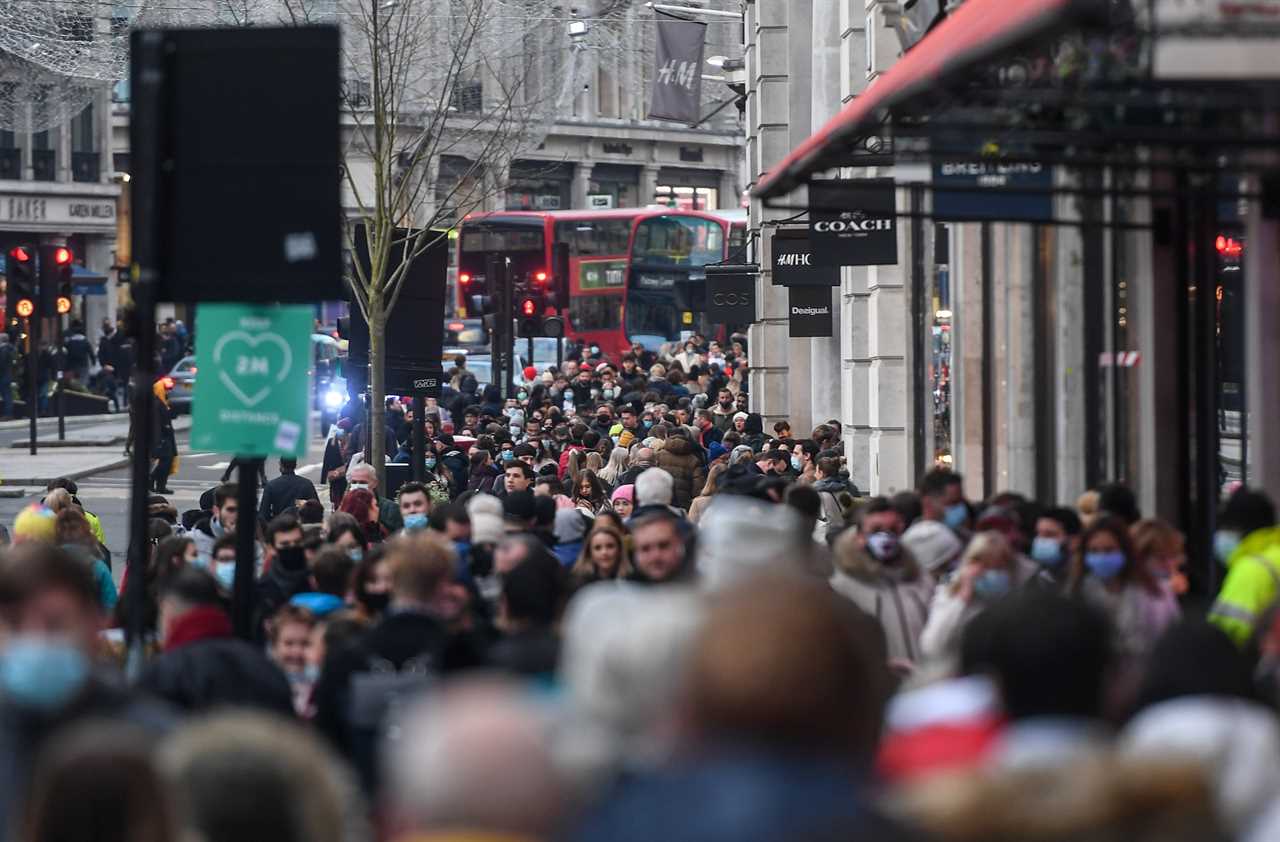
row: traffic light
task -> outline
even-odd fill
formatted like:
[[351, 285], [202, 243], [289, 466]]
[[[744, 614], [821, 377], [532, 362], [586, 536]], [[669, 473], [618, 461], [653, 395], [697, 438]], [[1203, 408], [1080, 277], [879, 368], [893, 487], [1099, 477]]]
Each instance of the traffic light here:
[[518, 300], [516, 309], [519, 328], [519, 336], [524, 338], [542, 336], [541, 318], [543, 307], [540, 295], [531, 293], [521, 296]]
[[35, 249], [27, 245], [19, 245], [10, 249], [6, 260], [7, 302], [8, 309], [13, 313], [24, 318], [30, 317], [35, 311], [36, 282], [35, 269]]
[[43, 315], [64, 314], [69, 313], [71, 308], [71, 283], [73, 256], [72, 251], [64, 245], [41, 245], [39, 252], [39, 296], [40, 310]]

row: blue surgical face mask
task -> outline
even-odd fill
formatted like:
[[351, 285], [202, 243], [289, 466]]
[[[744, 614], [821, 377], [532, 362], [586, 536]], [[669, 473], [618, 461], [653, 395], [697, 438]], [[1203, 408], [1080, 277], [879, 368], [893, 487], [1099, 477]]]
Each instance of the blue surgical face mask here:
[[32, 710], [50, 713], [63, 709], [84, 685], [89, 675], [89, 662], [82, 652], [67, 641], [41, 635], [24, 634], [12, 638], [0, 656], [0, 692], [18, 706]]
[[229, 591], [233, 590], [234, 584], [236, 565], [236, 561], [217, 561], [214, 566], [214, 575], [220, 585], [225, 589]]
[[1214, 533], [1213, 546], [1215, 556], [1221, 563], [1225, 564], [1231, 555], [1235, 552], [1242, 540], [1240, 533], [1233, 530], [1219, 530]]
[[426, 529], [429, 521], [427, 513], [411, 513], [403, 516], [404, 529], [407, 531]]
[[522, 403], [528, 400], [528, 393], [524, 391], [519, 391], [517, 394], [517, 399]]
[[574, 391], [571, 389], [564, 389], [563, 396], [566, 401], [574, 399]]
[[425, 460], [425, 465], [429, 470], [435, 468], [437, 461], [435, 457], [427, 457]]
[[967, 522], [969, 515], [968, 507], [963, 503], [957, 503], [949, 506], [944, 510], [943, 519], [944, 524], [953, 530], [957, 530], [963, 527]]
[[793, 455], [790, 460], [790, 463], [793, 471], [798, 472], [802, 471], [803, 465], [801, 458]]
[[1063, 561], [1062, 542], [1055, 538], [1043, 537], [1036, 537], [1033, 541], [1031, 552], [1032, 559], [1045, 566], [1052, 567], [1058, 566]]
[[1126, 562], [1125, 555], [1121, 550], [1102, 552], [1090, 552], [1085, 554], [1085, 563], [1092, 575], [1101, 580], [1106, 581], [1112, 579], [1122, 571]]
[[868, 535], [866, 541], [869, 552], [878, 561], [889, 561], [898, 555], [899, 536], [892, 532], [882, 531]]
[[994, 600], [1007, 594], [1011, 588], [1011, 577], [1007, 570], [986, 569], [973, 580], [973, 593], [982, 600]]
[[511, 462], [515, 459], [513, 451], [507, 450], [503, 450], [501, 453], [501, 461], [506, 462]]
[[307, 664], [302, 673], [302, 677], [305, 682], [310, 684], [314, 684], [318, 681], [321, 672], [321, 668], [319, 664]]

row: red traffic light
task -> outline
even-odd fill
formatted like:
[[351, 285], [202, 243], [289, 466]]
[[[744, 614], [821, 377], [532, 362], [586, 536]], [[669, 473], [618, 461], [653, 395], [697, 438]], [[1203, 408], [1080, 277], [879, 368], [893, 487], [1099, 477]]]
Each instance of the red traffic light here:
[[25, 248], [21, 246], [13, 247], [9, 252], [9, 257], [19, 263], [29, 263], [32, 259], [31, 253]]
[[537, 303], [535, 299], [531, 298], [526, 298], [521, 301], [520, 309], [524, 317], [531, 317], [537, 315]]
[[461, 273], [459, 276], [459, 281], [461, 285], [466, 286], [471, 283], [472, 277], [469, 273]]
[[73, 259], [73, 255], [70, 249], [63, 247], [59, 247], [54, 250], [53, 255], [54, 263], [59, 266], [65, 266], [70, 264]]
[[549, 276], [547, 272], [543, 271], [539, 271], [534, 274], [534, 279], [536, 283], [541, 284], [545, 283], [548, 279]]
[[1239, 257], [1242, 253], [1244, 245], [1242, 242], [1232, 237], [1219, 234], [1216, 239], [1215, 248], [1219, 254], [1228, 257]]

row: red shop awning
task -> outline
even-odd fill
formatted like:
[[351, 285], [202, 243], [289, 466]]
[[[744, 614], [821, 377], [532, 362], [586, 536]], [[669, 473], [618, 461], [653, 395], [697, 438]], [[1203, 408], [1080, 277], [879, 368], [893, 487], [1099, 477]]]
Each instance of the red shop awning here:
[[846, 144], [882, 124], [886, 109], [926, 90], [945, 79], [972, 69], [984, 60], [1072, 22], [1096, 16], [1104, 4], [1096, 0], [967, 0], [826, 124], [769, 171], [751, 191], [759, 199], [784, 195], [804, 183], [811, 173], [844, 165], [848, 160]]

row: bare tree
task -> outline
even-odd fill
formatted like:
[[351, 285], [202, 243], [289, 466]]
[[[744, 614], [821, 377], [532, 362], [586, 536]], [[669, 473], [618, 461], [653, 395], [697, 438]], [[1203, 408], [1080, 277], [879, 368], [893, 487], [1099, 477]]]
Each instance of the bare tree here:
[[[536, 90], [529, 87], [527, 65], [538, 58], [524, 52], [518, 4], [494, 0], [350, 0], [341, 8], [345, 25], [346, 183], [357, 226], [347, 227], [348, 247], [354, 247], [355, 228], [362, 230], [369, 262], [354, 261], [350, 283], [354, 300], [369, 327], [371, 417], [364, 458], [382, 471], [385, 459], [385, 330], [413, 262], [447, 236], [456, 214], [475, 209], [504, 188], [510, 162], [537, 142], [557, 110], [567, 84]], [[315, 0], [290, 0], [291, 20], [313, 20]], [[446, 179], [439, 178], [440, 160], [445, 157], [462, 164]]]

